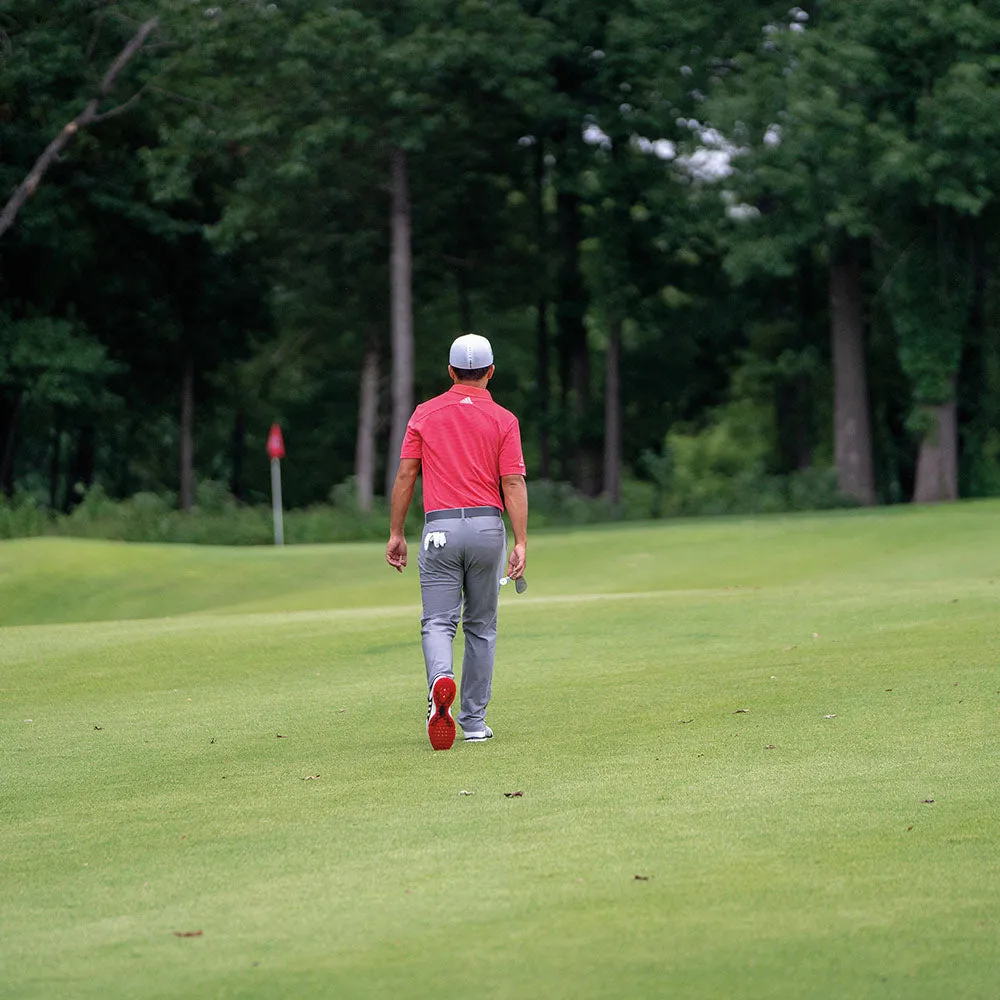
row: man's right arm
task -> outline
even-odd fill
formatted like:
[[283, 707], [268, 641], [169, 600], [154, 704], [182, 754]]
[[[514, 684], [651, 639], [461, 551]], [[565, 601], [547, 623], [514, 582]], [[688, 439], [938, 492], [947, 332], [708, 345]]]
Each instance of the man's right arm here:
[[526, 483], [523, 475], [506, 475], [501, 477], [504, 500], [514, 537], [514, 545], [511, 550], [508, 562], [507, 575], [513, 579], [519, 579], [524, 573], [526, 562], [528, 500]]
[[407, 563], [407, 547], [404, 535], [405, 520], [412, 498], [421, 463], [420, 459], [410, 458], [401, 458], [392, 492], [390, 519], [390, 536], [386, 551], [386, 562], [401, 572]]

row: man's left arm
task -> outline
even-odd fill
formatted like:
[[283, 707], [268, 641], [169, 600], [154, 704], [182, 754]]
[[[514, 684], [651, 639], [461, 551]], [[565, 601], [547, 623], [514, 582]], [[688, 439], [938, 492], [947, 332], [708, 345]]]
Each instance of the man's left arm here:
[[518, 421], [513, 416], [501, 443], [499, 462], [501, 473], [501, 486], [506, 508], [514, 536], [514, 543], [508, 559], [507, 576], [517, 580], [523, 576], [526, 564], [528, 500], [524, 475], [526, 471], [521, 444]]
[[407, 547], [404, 535], [405, 521], [412, 498], [421, 463], [419, 458], [401, 458], [393, 487], [391, 499], [390, 536], [386, 551], [386, 562], [401, 572], [407, 564]]
[[502, 485], [506, 508], [514, 537], [514, 543], [509, 556], [507, 567], [507, 576], [516, 580], [524, 575], [526, 564], [528, 501], [526, 482], [523, 475], [503, 475]]

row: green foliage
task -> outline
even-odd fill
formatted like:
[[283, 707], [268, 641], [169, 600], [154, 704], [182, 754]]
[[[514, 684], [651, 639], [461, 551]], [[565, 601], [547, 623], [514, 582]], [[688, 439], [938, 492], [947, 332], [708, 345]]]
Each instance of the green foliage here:
[[942, 241], [929, 245], [916, 239], [892, 271], [889, 284], [893, 321], [900, 338], [899, 358], [912, 386], [914, 399], [918, 406], [939, 405], [953, 400], [966, 327], [972, 303], [973, 275], [953, 243]]
[[561, 525], [576, 525], [611, 520], [613, 515], [610, 505], [605, 500], [590, 498], [580, 494], [570, 483], [542, 480], [529, 483], [529, 503], [530, 509], [529, 522], [532, 528]]
[[51, 533], [53, 529], [53, 518], [50, 512], [41, 506], [31, 497], [24, 495], [18, 495], [11, 499], [0, 496], [0, 539], [27, 538]]
[[700, 432], [671, 431], [666, 438], [665, 448], [670, 457], [670, 474], [665, 484], [665, 511], [676, 514], [710, 514], [731, 513], [739, 510], [767, 512], [781, 509], [780, 498], [766, 478], [769, 430], [766, 425], [770, 417], [762, 408], [744, 400], [729, 405], [716, 413], [714, 419]]
[[[271, 506], [238, 504], [231, 498], [224, 484], [211, 480], [201, 482], [196, 489], [196, 506], [189, 512], [177, 511], [175, 496], [140, 492], [125, 500], [111, 500], [100, 485], [92, 487], [68, 516], [50, 518], [37, 511], [31, 518], [10, 516], [9, 537], [21, 534], [56, 534], [71, 537], [98, 538], [132, 542], [162, 542], [240, 546], [273, 544], [273, 519]], [[381, 502], [369, 513], [362, 515], [341, 491], [334, 504], [309, 506], [284, 512], [284, 531], [286, 544], [332, 543], [341, 541], [382, 539], [387, 532], [388, 511]], [[419, 508], [415, 504], [407, 523], [408, 532], [419, 533]], [[16, 531], [23, 523], [29, 530], [37, 526], [45, 530]]]
[[1000, 429], [990, 428], [985, 433], [982, 440], [977, 440], [970, 435], [966, 437], [965, 442], [969, 456], [966, 462], [966, 494], [975, 497], [1000, 496]]
[[[881, 418], [880, 479], [897, 481], [915, 446], [904, 426], [906, 377], [915, 407], [958, 396], [967, 448], [963, 481], [992, 489], [978, 452], [994, 422], [990, 389], [976, 381], [974, 360], [997, 330], [982, 288], [998, 257], [1000, 17], [992, 5], [948, 0], [856, 0], [801, 9], [775, 3], [541, 2], [440, 0], [313, 2], [28, 0], [0, 12], [0, 189], [10, 191], [61, 127], [93, 96], [95, 84], [144, 17], [160, 16], [157, 38], [129, 66], [100, 110], [137, 100], [76, 138], [39, 187], [0, 250], [0, 487], [71, 506], [77, 485], [100, 481], [113, 497], [177, 492], [180, 373], [195, 363], [195, 463], [202, 488], [197, 518], [242, 519], [227, 495], [258, 504], [268, 496], [261, 441], [275, 418], [290, 436], [286, 500], [297, 509], [319, 503], [355, 469], [359, 369], [374, 348], [388, 377], [388, 156], [393, 147], [408, 152], [413, 210], [417, 396], [440, 391], [444, 347], [457, 330], [476, 327], [498, 342], [498, 396], [521, 416], [531, 474], [600, 492], [604, 357], [620, 329], [625, 512], [788, 506], [802, 467], [825, 468], [832, 453], [825, 272], [846, 239], [870, 248], [864, 289], [888, 320], [869, 380]], [[581, 523], [609, 516], [603, 504], [539, 483], [537, 523]], [[752, 455], [733, 473], [734, 419], [712, 417], [729, 392], [762, 408]], [[684, 487], [669, 499], [642, 464], [673, 433]], [[730, 151], [734, 173], [713, 184], [688, 168], [703, 146]], [[339, 500], [336, 529], [312, 515], [305, 535], [370, 530]], [[151, 510], [121, 516], [136, 533], [184, 534]], [[220, 533], [231, 538], [267, 538], [264, 518]], [[383, 420], [378, 429], [379, 466], [390, 465]]]
[[747, 513], [764, 513], [849, 506], [853, 503], [839, 494], [833, 470], [817, 466], [784, 474], [773, 474], [767, 466], [773, 453], [770, 443], [775, 434], [773, 409], [743, 397], [715, 411], [707, 425], [701, 430], [673, 430], [667, 436], [662, 454], [647, 456], [647, 467], [661, 491], [659, 506], [664, 515], [709, 515]]
[[104, 385], [110, 376], [120, 371], [121, 367], [108, 359], [106, 348], [71, 321], [46, 317], [17, 320], [0, 311], [0, 387], [22, 391], [30, 402], [39, 406], [59, 406], [68, 409], [95, 404], [101, 397]]

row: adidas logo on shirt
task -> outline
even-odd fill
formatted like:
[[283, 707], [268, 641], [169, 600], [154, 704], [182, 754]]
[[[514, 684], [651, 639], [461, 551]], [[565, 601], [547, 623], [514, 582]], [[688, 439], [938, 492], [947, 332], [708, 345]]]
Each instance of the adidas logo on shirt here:
[[460, 404], [474, 405], [473, 400], [468, 396], [460, 400]]

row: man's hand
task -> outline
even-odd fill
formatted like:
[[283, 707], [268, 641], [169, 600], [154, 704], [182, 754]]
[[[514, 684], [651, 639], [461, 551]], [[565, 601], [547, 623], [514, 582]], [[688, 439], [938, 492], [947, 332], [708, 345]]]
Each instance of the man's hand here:
[[407, 563], [407, 544], [403, 535], [391, 535], [386, 550], [386, 561], [389, 565], [395, 567], [400, 574]]
[[526, 544], [522, 543], [513, 545], [509, 556], [507, 570], [507, 576], [512, 579], [516, 580], [522, 577], [524, 573], [526, 565]]
[[419, 459], [404, 459], [400, 461], [391, 496], [390, 533], [386, 553], [386, 560], [389, 565], [395, 567], [400, 574], [407, 563], [407, 547], [404, 535], [404, 528], [406, 516], [410, 504], [421, 463]]

